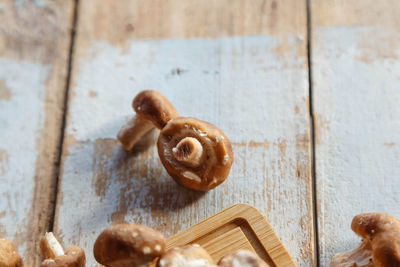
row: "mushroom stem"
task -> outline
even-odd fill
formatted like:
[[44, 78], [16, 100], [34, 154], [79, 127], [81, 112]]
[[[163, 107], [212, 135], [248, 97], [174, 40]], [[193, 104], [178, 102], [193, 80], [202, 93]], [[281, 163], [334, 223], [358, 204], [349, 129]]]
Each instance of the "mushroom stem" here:
[[155, 127], [153, 123], [149, 120], [139, 115], [137, 115], [130, 119], [123, 125], [118, 133], [117, 137], [121, 143], [125, 150], [130, 151], [133, 147], [139, 140], [143, 136]]
[[47, 232], [44, 237], [41, 238], [40, 243], [40, 247], [41, 253], [43, 258], [46, 259], [50, 258], [53, 259], [58, 256], [64, 255], [64, 251], [61, 245], [55, 237], [53, 233], [51, 232]]
[[332, 259], [330, 267], [342, 267], [351, 266], [368, 267], [372, 267], [375, 265], [372, 261], [372, 251], [371, 246], [368, 242], [368, 240], [364, 240], [354, 249], [340, 254], [336, 254]]
[[183, 139], [171, 150], [175, 159], [190, 167], [197, 167], [202, 163], [204, 151], [202, 145], [196, 138], [191, 137], [187, 137]]

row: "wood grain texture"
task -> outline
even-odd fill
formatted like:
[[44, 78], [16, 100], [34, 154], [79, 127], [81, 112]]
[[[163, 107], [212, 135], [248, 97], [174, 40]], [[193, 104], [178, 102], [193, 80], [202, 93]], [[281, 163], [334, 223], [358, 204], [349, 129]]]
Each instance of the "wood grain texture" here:
[[245, 249], [255, 252], [266, 262], [271, 266], [284, 267], [294, 267], [296, 266], [272, 228], [260, 212], [251, 206], [246, 204], [238, 204], [231, 206], [195, 225], [167, 239], [167, 249], [190, 244], [199, 244], [208, 252], [217, 263], [222, 257], [241, 249]]
[[[268, 220], [299, 266], [310, 266], [314, 265], [312, 201], [310, 162], [308, 87], [306, 47], [306, 1], [176, 1], [111, 1], [80, 1], [77, 35], [63, 156], [55, 224], [55, 230], [65, 245], [80, 244], [88, 253], [88, 266], [94, 266], [95, 262], [90, 252], [97, 235], [110, 224], [125, 221], [149, 225], [162, 231], [166, 236], [170, 236], [233, 204], [245, 202], [255, 206]], [[132, 115], [131, 100], [141, 90], [148, 88], [158, 90], [173, 103], [182, 116], [194, 116], [213, 123], [223, 130], [233, 143], [235, 159], [230, 176], [220, 187], [207, 193], [198, 193], [186, 190], [176, 185], [163, 169], [154, 146], [141, 145], [131, 153], [124, 152], [115, 138], [120, 126]]]
[[54, 203], [55, 186], [64, 100], [70, 39], [70, 29], [72, 22], [73, 1], [6, 1], [0, 1], [0, 144], [0, 238], [7, 238], [15, 244], [25, 261], [25, 266], [38, 266], [37, 241], [40, 235], [48, 230]]
[[312, 51], [313, 101], [315, 121], [317, 195], [318, 199], [318, 213], [321, 266], [328, 266], [334, 254], [354, 247], [360, 240], [351, 231], [350, 224], [354, 215], [364, 212], [384, 211], [400, 219], [400, 167], [398, 163], [400, 159], [400, 43], [400, 2], [395, 0], [375, 1], [317, 1], [311, 0], [312, 26]]

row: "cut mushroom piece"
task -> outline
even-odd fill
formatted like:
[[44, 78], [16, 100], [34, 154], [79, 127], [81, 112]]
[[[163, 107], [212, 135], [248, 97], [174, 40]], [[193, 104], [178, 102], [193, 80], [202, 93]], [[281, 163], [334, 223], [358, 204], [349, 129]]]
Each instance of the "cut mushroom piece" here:
[[58, 256], [64, 255], [64, 251], [61, 245], [55, 237], [53, 233], [51, 232], [47, 232], [40, 240], [40, 244], [39, 242], [41, 254], [44, 259], [53, 259]]
[[218, 261], [218, 266], [223, 267], [271, 267], [266, 262], [261, 259], [258, 255], [250, 251], [246, 250], [240, 250], [236, 252], [228, 255], [227, 255], [220, 259], [219, 263]]
[[11, 242], [5, 239], [0, 239], [0, 267], [22, 267], [23, 265], [22, 259]]
[[174, 248], [169, 250], [158, 260], [157, 267], [216, 267], [213, 260], [209, 254], [203, 248], [196, 244], [192, 245], [188, 245]]
[[135, 97], [133, 101], [132, 106], [136, 113], [135, 117], [128, 120], [121, 128], [117, 136], [125, 150], [130, 151], [140, 138], [155, 127], [161, 129], [172, 119], [176, 118], [179, 115], [173, 106], [163, 95], [156, 91], [152, 90], [144, 90]]
[[396, 267], [400, 266], [400, 221], [393, 217], [384, 213], [368, 213], [355, 216], [352, 222], [351, 227], [354, 232], [363, 239], [363, 240], [359, 246], [352, 250], [344, 253], [335, 255], [332, 260], [331, 267], [374, 267]]
[[110, 227], [103, 231], [98, 237], [94, 245], [94, 256], [97, 262], [105, 266], [110, 267], [148, 266], [155, 258], [161, 256], [165, 250], [165, 239], [161, 233], [151, 228], [142, 225], [124, 224], [119, 224]]
[[222, 131], [212, 124], [193, 118], [179, 117], [168, 122], [165, 127], [161, 130], [157, 143], [159, 156], [163, 164], [167, 171], [177, 183], [189, 189], [201, 191], [206, 191], [214, 188], [223, 182], [227, 177], [230, 171], [233, 160], [233, 154], [232, 147], [229, 140]]
[[61, 245], [55, 237], [53, 233], [51, 232], [45, 234], [45, 236], [41, 238], [40, 243], [40, 248], [42, 256], [44, 260], [39, 267], [84, 267], [86, 264], [86, 258], [83, 249], [77, 246], [72, 246], [68, 247], [65, 253]]

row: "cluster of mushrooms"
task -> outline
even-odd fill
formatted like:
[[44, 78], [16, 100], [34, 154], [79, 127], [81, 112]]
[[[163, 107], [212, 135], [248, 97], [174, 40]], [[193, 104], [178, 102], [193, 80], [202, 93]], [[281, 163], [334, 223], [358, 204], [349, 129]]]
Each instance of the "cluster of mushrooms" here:
[[[240, 250], [234, 253], [227, 255], [220, 259], [217, 266], [207, 251], [197, 244], [191, 244], [166, 250], [166, 243], [163, 235], [159, 232], [147, 226], [131, 224], [117, 224], [106, 229], [100, 234], [95, 242], [93, 250], [94, 256], [97, 262], [106, 267], [271, 267], [254, 253], [246, 250]], [[43, 259], [40, 267], [86, 267], [86, 259], [85, 254], [82, 248], [75, 246], [71, 246], [64, 252], [63, 248], [52, 233], [47, 233], [40, 239], [40, 249]], [[23, 263], [21, 258], [10, 241], [4, 239], [0, 239], [0, 267], [22, 267]]]
[[240, 251], [223, 257], [216, 266], [210, 255], [200, 246], [196, 244], [192, 244], [173, 248], [165, 252], [166, 244], [165, 239], [161, 233], [153, 229], [146, 226], [129, 224], [120, 224], [109, 227], [100, 234], [95, 242], [93, 251], [96, 261], [105, 266], [110, 267], [150, 266], [163, 267], [234, 267], [238, 266], [247, 267], [269, 267], [264, 261], [255, 254], [249, 251]]
[[[39, 244], [41, 253], [43, 260], [39, 267], [84, 267], [86, 264], [86, 260], [85, 253], [83, 249], [77, 246], [72, 246], [68, 247], [65, 251], [53, 234], [54, 233], [49, 232], [44, 235], [40, 240]], [[24, 265], [22, 259], [11, 242], [5, 239], [0, 239], [0, 267], [23, 267]]]
[[[117, 224], [106, 229], [100, 234], [95, 242], [93, 250], [94, 256], [97, 262], [106, 267], [239, 267], [270, 267], [260, 257], [249, 251], [241, 250], [225, 256], [216, 264], [208, 253], [200, 245], [192, 244], [173, 248], [167, 251], [164, 236], [159, 232], [146, 226], [130, 224]], [[392, 216], [382, 213], [367, 213], [355, 216], [351, 225], [352, 230], [363, 239], [360, 245], [353, 250], [334, 256], [330, 267], [400, 267], [400, 221]], [[85, 253], [81, 247], [71, 246], [64, 250], [52, 233], [47, 233], [40, 241], [40, 248], [43, 260], [40, 267], [84, 267], [86, 263]], [[11, 242], [0, 238], [0, 267], [23, 267], [23, 262]]]
[[[137, 114], [122, 126], [117, 136], [125, 150], [130, 151], [140, 139], [157, 127], [160, 131], [157, 143], [158, 154], [162, 163], [172, 178], [179, 184], [190, 189], [200, 191], [207, 191], [214, 188], [223, 182], [228, 176], [233, 160], [232, 148], [229, 140], [222, 131], [212, 124], [193, 118], [179, 117], [178, 113], [171, 103], [161, 94], [152, 90], [146, 90], [141, 92], [134, 98], [132, 106]], [[96, 261], [106, 267], [270, 267], [259, 256], [249, 251], [241, 250], [223, 257], [216, 264], [208, 253], [200, 245], [192, 244], [173, 248], [167, 251], [165, 239], [161, 233], [146, 226], [130, 224], [118, 224], [108, 228], [99, 235], [94, 245], [93, 251]], [[351, 225], [352, 230], [363, 239], [360, 245], [351, 251], [334, 256], [331, 263], [331, 267], [400, 267], [400, 221], [389, 215], [382, 213], [368, 213], [355, 216]], [[86, 259], [83, 249], [77, 246], [70, 246], [65, 251], [52, 233], [47, 233], [40, 239], [40, 249], [43, 259], [40, 267], [85, 267]], [[0, 267], [23, 267], [22, 259], [10, 241], [0, 238]]]
[[162, 163], [169, 174], [177, 183], [189, 189], [200, 191], [207, 191], [214, 188], [223, 182], [227, 177], [230, 171], [233, 160], [233, 155], [231, 143], [222, 131], [215, 126], [209, 123], [195, 118], [183, 117], [179, 117], [178, 113], [171, 103], [162, 95], [158, 92], [153, 90], [146, 90], [139, 93], [133, 100], [132, 106], [136, 114], [123, 125], [118, 134], [117, 137], [125, 150], [130, 151], [139, 140], [155, 128], [159, 128], [160, 132], [157, 142], [157, 147], [159, 156]]

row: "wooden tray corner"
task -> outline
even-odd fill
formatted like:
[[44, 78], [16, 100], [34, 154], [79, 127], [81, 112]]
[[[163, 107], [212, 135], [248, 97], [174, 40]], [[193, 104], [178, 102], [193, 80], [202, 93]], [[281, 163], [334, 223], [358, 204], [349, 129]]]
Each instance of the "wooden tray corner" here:
[[223, 256], [241, 249], [246, 249], [257, 253], [263, 259], [272, 266], [281, 267], [295, 267], [296, 265], [268, 222], [258, 210], [247, 204], [237, 204], [223, 210], [216, 214], [167, 239], [167, 249], [188, 244], [198, 244], [208, 251], [216, 262]]

